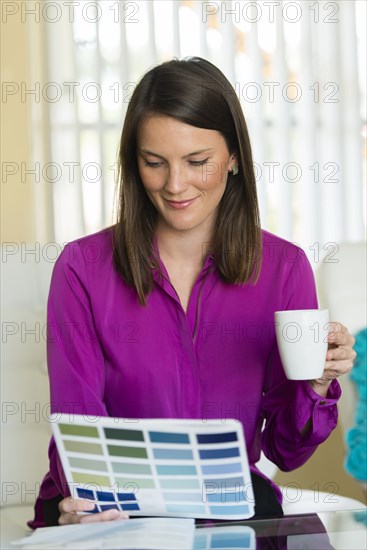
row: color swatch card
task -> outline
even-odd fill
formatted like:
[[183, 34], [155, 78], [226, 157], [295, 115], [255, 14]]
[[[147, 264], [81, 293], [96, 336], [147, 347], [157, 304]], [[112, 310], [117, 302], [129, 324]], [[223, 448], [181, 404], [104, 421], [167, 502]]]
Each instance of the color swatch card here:
[[218, 519], [244, 519], [254, 515], [254, 498], [242, 425], [236, 420], [221, 421], [211, 420], [204, 422], [200, 420], [153, 419], [131, 420], [106, 417], [94, 418], [93, 422], [81, 415], [68, 415], [54, 414], [51, 419], [54, 436], [71, 494], [75, 498], [85, 498], [96, 503], [93, 513], [113, 508], [126, 512], [132, 516], [167, 516]]

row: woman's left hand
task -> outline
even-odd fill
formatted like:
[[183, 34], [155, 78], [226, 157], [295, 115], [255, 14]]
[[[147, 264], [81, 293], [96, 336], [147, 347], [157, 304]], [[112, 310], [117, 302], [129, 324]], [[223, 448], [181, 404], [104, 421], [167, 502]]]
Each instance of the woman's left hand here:
[[353, 347], [355, 343], [355, 338], [351, 335], [345, 326], [338, 322], [332, 322], [329, 324], [328, 347], [325, 368], [322, 377], [318, 379], [309, 381], [311, 385], [316, 392], [326, 398], [328, 389], [333, 379], [337, 378], [342, 375], [348, 373], [352, 368], [356, 353]]

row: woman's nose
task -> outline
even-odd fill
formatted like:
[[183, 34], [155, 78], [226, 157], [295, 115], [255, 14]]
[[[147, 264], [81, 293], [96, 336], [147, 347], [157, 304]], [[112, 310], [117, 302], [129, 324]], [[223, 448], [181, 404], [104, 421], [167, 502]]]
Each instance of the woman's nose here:
[[171, 194], [175, 194], [176, 195], [180, 194], [185, 191], [188, 187], [187, 179], [185, 173], [185, 171], [177, 167], [173, 167], [168, 169], [165, 185], [165, 190]]

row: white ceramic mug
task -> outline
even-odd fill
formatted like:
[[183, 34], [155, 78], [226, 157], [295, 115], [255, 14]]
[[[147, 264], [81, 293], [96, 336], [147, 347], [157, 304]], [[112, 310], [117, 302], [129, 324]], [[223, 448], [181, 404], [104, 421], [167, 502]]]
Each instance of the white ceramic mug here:
[[329, 315], [328, 310], [325, 309], [321, 310], [294, 310], [278, 311], [274, 313], [275, 321], [275, 329], [279, 351], [285, 373], [288, 379], [293, 380], [310, 380], [320, 378], [324, 371], [328, 346], [327, 337], [328, 339]]

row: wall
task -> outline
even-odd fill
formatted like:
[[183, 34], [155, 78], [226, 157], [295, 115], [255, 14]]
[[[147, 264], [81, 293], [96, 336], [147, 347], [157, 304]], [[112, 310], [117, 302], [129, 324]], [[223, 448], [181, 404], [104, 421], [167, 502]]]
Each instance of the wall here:
[[[1, 237], [3, 242], [31, 242], [35, 240], [35, 230], [33, 202], [34, 198], [32, 186], [21, 181], [21, 162], [30, 167], [31, 157], [30, 145], [31, 127], [30, 108], [28, 103], [22, 103], [19, 94], [2, 97], [1, 110], [1, 147], [2, 171], [8, 166], [8, 170], [13, 169], [19, 171], [14, 176], [9, 175], [6, 181], [2, 172], [1, 191]], [[16, 86], [28, 80], [27, 45], [27, 26], [16, 19], [9, 19], [6, 23], [2, 23], [1, 30], [1, 56], [2, 82], [3, 90], [6, 82], [12, 83]], [[13, 85], [7, 84], [9, 91]], [[6, 163], [16, 163], [13, 165], [4, 165]]]
[[[1, 191], [1, 242], [30, 243], [38, 242], [47, 243], [53, 238], [52, 190], [50, 185], [42, 179], [42, 169], [50, 155], [50, 138], [48, 128], [48, 114], [47, 107], [40, 94], [26, 93], [31, 90], [42, 89], [45, 67], [44, 50], [44, 32], [43, 25], [29, 18], [23, 23], [20, 16], [7, 17], [3, 14], [1, 22], [1, 58], [2, 80], [1, 125], [1, 150], [2, 168]], [[31, 172], [36, 169], [36, 174]]]

